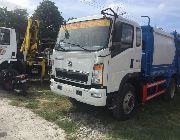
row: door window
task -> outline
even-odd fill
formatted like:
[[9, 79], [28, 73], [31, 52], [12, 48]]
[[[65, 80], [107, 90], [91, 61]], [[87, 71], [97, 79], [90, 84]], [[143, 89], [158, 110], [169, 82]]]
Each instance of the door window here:
[[10, 31], [7, 29], [2, 29], [1, 27], [0, 32], [0, 45], [10, 45]]
[[137, 27], [136, 30], [136, 46], [139, 47], [141, 46], [141, 29]]
[[128, 47], [133, 47], [133, 26], [126, 24], [123, 23], [122, 26], [122, 34], [121, 41], [123, 44], [127, 44], [130, 46]]
[[117, 55], [123, 51], [124, 51], [130, 48], [133, 48], [134, 28], [133, 26], [125, 23], [119, 22], [118, 21], [115, 25], [115, 29], [113, 35], [113, 39], [112, 54], [113, 57]]

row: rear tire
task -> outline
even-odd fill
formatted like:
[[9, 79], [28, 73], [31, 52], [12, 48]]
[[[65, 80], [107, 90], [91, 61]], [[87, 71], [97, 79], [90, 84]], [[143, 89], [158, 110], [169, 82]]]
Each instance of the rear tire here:
[[135, 89], [133, 85], [129, 83], [126, 83], [122, 88], [122, 90], [118, 92], [115, 96], [113, 100], [113, 106], [114, 106], [112, 110], [113, 114], [114, 117], [119, 120], [126, 120], [130, 118], [131, 117], [136, 105]]
[[164, 99], [168, 101], [173, 100], [175, 96], [176, 86], [176, 84], [175, 79], [172, 78], [170, 82], [169, 87], [168, 86], [167, 91], [164, 95]]

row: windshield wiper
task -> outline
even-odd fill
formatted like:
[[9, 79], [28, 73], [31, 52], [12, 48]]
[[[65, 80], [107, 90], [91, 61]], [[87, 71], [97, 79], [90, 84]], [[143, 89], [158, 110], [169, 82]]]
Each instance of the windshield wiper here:
[[92, 50], [90, 50], [83, 47], [85, 46], [81, 46], [81, 45], [68, 42], [64, 41], [65, 40], [60, 40], [60, 42], [66, 43], [70, 45], [76, 46], [86, 51], [92, 52]]

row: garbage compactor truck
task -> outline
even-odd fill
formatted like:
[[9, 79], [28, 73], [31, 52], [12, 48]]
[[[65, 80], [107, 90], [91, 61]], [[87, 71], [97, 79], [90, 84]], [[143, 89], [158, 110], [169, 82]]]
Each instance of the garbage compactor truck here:
[[112, 112], [115, 118], [120, 119], [128, 119], [132, 114], [137, 103], [145, 103], [155, 97], [160, 95], [167, 100], [174, 98], [176, 86], [179, 84], [179, 77], [180, 71], [179, 66], [179, 49], [180, 45], [177, 33], [170, 34], [156, 28], [151, 27], [149, 24], [146, 26], [141, 26], [135, 22], [118, 15], [111, 9], [106, 9], [101, 12], [103, 16], [97, 16], [85, 17], [71, 20], [65, 25], [61, 26], [56, 46], [53, 53], [53, 66], [50, 86], [52, 91], [58, 94], [67, 96], [76, 103], [80, 102], [95, 106], [107, 106]]
[[15, 29], [0, 27], [0, 88], [1, 86], [5, 89], [9, 91], [12, 90], [19, 92], [25, 93], [27, 77], [23, 69], [23, 65], [21, 61], [17, 59], [17, 49], [16, 34]]

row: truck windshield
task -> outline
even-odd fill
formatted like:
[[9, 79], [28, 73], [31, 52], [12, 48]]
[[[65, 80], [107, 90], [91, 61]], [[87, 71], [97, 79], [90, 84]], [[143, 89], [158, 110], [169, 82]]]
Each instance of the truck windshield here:
[[10, 31], [7, 29], [0, 28], [0, 45], [10, 45]]
[[61, 27], [57, 42], [56, 47], [58, 49], [72, 51], [83, 51], [81, 50], [88, 51], [96, 51], [101, 49], [107, 47], [109, 34], [110, 30], [111, 21], [108, 19], [100, 19], [96, 20], [86, 21], [74, 23], [64, 25]]

